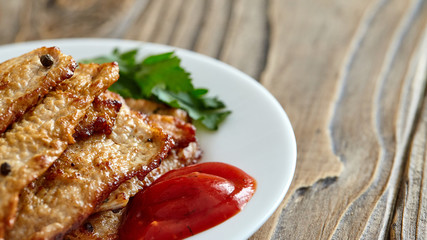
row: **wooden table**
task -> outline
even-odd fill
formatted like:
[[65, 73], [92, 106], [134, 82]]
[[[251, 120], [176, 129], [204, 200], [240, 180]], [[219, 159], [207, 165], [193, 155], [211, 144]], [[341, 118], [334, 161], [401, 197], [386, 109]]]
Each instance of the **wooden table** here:
[[0, 0], [0, 44], [42, 39], [80, 37], [123, 38], [166, 44], [192, 50], [221, 60], [243, 71], [259, 81], [277, 98], [290, 117], [296, 136], [298, 148], [297, 168], [289, 192], [273, 216], [253, 235], [252, 239], [376, 239], [380, 238], [413, 239], [427, 237], [427, 181], [423, 172], [426, 167], [427, 121], [426, 74], [427, 60], [427, 2], [422, 0], [222, 0], [70, 0], [18, 1]]

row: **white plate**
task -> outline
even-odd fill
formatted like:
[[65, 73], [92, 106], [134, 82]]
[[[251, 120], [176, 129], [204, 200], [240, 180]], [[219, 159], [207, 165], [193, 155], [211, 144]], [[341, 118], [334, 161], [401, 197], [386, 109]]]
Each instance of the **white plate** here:
[[72, 55], [76, 60], [108, 54], [117, 46], [122, 50], [139, 48], [142, 55], [157, 53], [174, 50], [182, 60], [182, 64], [191, 73], [195, 87], [208, 87], [210, 95], [217, 96], [224, 101], [232, 113], [216, 132], [198, 131], [198, 137], [204, 152], [203, 161], [219, 161], [229, 163], [242, 169], [257, 180], [257, 190], [252, 199], [240, 213], [221, 224], [189, 239], [246, 239], [259, 229], [276, 209], [286, 194], [294, 174], [296, 159], [296, 143], [292, 127], [288, 118], [281, 106], [272, 95], [255, 80], [234, 68], [214, 59], [190, 51], [162, 45], [125, 40], [109, 39], [62, 39], [58, 40], [37, 41], [0, 46], [0, 62], [42, 46], [58, 46], [64, 53]]

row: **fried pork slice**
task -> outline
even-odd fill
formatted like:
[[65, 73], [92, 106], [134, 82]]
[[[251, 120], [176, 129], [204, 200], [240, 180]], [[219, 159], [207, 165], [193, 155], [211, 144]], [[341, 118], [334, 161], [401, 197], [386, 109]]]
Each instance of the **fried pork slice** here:
[[175, 147], [181, 147], [179, 148], [185, 147], [191, 142], [196, 141], [196, 128], [191, 124], [183, 121], [175, 117], [166, 115], [153, 114], [148, 116], [148, 118], [154, 126], [158, 127], [162, 129], [169, 135], [171, 136], [175, 144]]
[[74, 139], [85, 138], [97, 133], [107, 134], [111, 134], [118, 113], [122, 105], [122, 100], [120, 96], [116, 94], [109, 91], [107, 91], [96, 97], [90, 106], [88, 111], [83, 119], [76, 128], [76, 130], [73, 135]]
[[125, 99], [127, 105], [132, 109], [149, 115], [154, 114], [167, 115], [175, 117], [182, 120], [186, 122], [190, 122], [190, 119], [186, 111], [179, 109], [170, 107], [164, 104], [159, 103], [143, 99], [137, 99], [127, 98], [129, 99]]
[[101, 65], [96, 64], [82, 65], [77, 69], [74, 76], [58, 85], [54, 91], [48, 93], [41, 103], [32, 110], [24, 115], [22, 120], [14, 124], [0, 139], [0, 163], [2, 170], [0, 176], [0, 240], [4, 235], [5, 228], [12, 226], [18, 203], [19, 192], [31, 182], [39, 176], [59, 157], [69, 144], [74, 142], [73, 133], [76, 126], [85, 115], [89, 106], [95, 97], [107, 89], [118, 77], [118, 64], [110, 63]]
[[129, 198], [133, 196], [144, 187], [148, 185], [153, 181], [166, 172], [170, 170], [175, 169], [196, 163], [201, 158], [202, 152], [199, 147], [197, 142], [191, 142], [186, 147], [182, 148], [172, 149], [165, 160], [162, 161], [161, 166], [151, 171], [149, 175], [145, 178], [141, 180], [137, 177], [130, 179], [122, 184], [105, 199], [102, 205], [99, 206], [96, 210], [97, 212], [100, 211], [112, 210], [124, 207], [128, 204]]
[[[80, 227], [69, 233], [63, 238], [66, 240], [75, 240], [79, 239], [92, 240], [114, 240], [118, 239], [118, 231], [124, 211], [124, 207], [128, 201], [128, 197], [123, 195], [121, 199], [123, 202], [118, 206], [109, 206], [108, 209], [113, 209], [99, 212], [91, 215]], [[137, 178], [132, 178], [132, 181], [121, 185], [118, 189], [122, 188], [122, 192], [128, 196], [133, 195], [137, 192], [145, 188], [162, 175], [171, 170], [180, 168], [198, 162], [201, 156], [201, 152], [197, 142], [191, 142], [186, 148], [176, 149], [172, 150], [166, 159], [163, 160], [159, 167], [150, 172], [142, 181]], [[130, 191], [135, 191], [132, 193], [128, 192]]]
[[[169, 155], [176, 155], [179, 149], [181, 155], [187, 153], [187, 156], [189, 151], [197, 151], [193, 148], [189, 148], [185, 153], [181, 148], [185, 148], [192, 143], [196, 144], [196, 129], [191, 123], [185, 122], [175, 117], [167, 115], [152, 114], [147, 117], [153, 125], [162, 129], [166, 133], [170, 136], [174, 144], [174, 150], [169, 153]], [[141, 188], [141, 182], [136, 178], [129, 180], [121, 185], [120, 187], [110, 194], [110, 196], [106, 199], [102, 205], [97, 208], [97, 211], [103, 211], [123, 207], [127, 204], [129, 198], [136, 194]], [[164, 166], [168, 166], [170, 164], [165, 162]], [[154, 172], [158, 172], [155, 168]], [[189, 164], [185, 164], [181, 166], [188, 165]], [[198, 151], [201, 152], [199, 148]]]
[[93, 135], [86, 139], [80, 140], [73, 145], [70, 145], [60, 157], [45, 173], [22, 192], [15, 226], [7, 235], [7, 239], [13, 240], [61, 238], [66, 232], [80, 225], [108, 195], [123, 182], [135, 176], [142, 178], [154, 168], [159, 166], [160, 162], [167, 154], [171, 147], [171, 142], [166, 134], [160, 129], [150, 126], [141, 114], [131, 111], [127, 106], [123, 104], [116, 119], [116, 123], [110, 135], [100, 134]]
[[78, 228], [65, 235], [63, 239], [66, 240], [118, 240], [118, 232], [123, 216], [125, 212], [125, 208], [115, 210], [99, 212], [92, 215]]
[[49, 48], [43, 47], [20, 56], [6, 61], [0, 64], [0, 133], [3, 133], [13, 122], [22, 117], [23, 114], [32, 107], [56, 85], [66, 79], [72, 76], [77, 65], [71, 56], [65, 55], [56, 47]]

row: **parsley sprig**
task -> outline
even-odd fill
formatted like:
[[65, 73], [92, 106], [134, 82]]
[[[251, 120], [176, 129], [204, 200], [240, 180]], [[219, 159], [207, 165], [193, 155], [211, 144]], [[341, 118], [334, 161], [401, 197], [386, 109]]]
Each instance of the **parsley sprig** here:
[[217, 130], [219, 125], [231, 112], [225, 109], [225, 104], [216, 97], [207, 97], [208, 90], [204, 88], [194, 88], [190, 74], [180, 66], [181, 60], [172, 52], [168, 52], [156, 55], [149, 56], [139, 62], [137, 58], [138, 50], [136, 49], [124, 52], [114, 49], [112, 54], [82, 61], [87, 63], [90, 62], [100, 63], [116, 61], [119, 65], [120, 71], [120, 79], [108, 89], [117, 93], [126, 98], [145, 99], [161, 102], [175, 108], [180, 108], [188, 112], [189, 116], [194, 120], [198, 121], [207, 128], [213, 130]]

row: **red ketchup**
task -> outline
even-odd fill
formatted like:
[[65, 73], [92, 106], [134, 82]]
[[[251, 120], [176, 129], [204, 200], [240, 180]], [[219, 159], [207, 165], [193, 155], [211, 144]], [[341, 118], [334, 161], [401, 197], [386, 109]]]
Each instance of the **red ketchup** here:
[[238, 168], [228, 164], [216, 162], [206, 162], [171, 171], [165, 174], [158, 179], [149, 187], [135, 195], [125, 215], [118, 235], [122, 240], [133, 239], [181, 239], [194, 235], [219, 224], [238, 213], [251, 198], [256, 190], [256, 181], [250, 176]]

